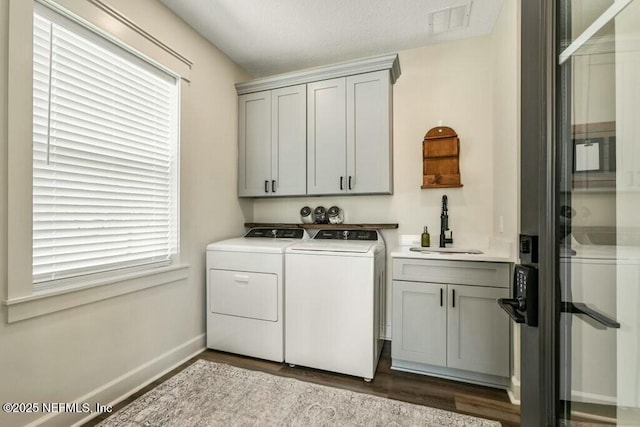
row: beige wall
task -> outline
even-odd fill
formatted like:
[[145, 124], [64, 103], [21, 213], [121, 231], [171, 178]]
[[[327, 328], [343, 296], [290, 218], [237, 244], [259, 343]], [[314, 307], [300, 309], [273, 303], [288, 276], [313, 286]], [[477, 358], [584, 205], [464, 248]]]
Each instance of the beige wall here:
[[[383, 232], [389, 248], [395, 245], [399, 234], [417, 234], [428, 224], [434, 242], [438, 239], [441, 195], [449, 195], [450, 223], [457, 246], [484, 247], [492, 236], [514, 239], [517, 233], [517, 168], [514, 163], [517, 152], [519, 130], [517, 109], [518, 37], [516, 1], [506, 1], [494, 35], [400, 52], [402, 75], [394, 88], [394, 196], [375, 196], [263, 199], [239, 201], [236, 196], [236, 94], [232, 83], [250, 79], [239, 68], [155, 0], [113, 0], [108, 2], [142, 27], [194, 61], [190, 85], [183, 85], [181, 148], [181, 258], [191, 265], [188, 281], [166, 285], [7, 325], [5, 307], [0, 305], [0, 401], [98, 401], [107, 403], [204, 345], [204, 246], [209, 242], [241, 234], [243, 221], [298, 221], [301, 206], [337, 205], [345, 209], [347, 222], [399, 222], [400, 230]], [[421, 190], [421, 143], [426, 131], [441, 121], [457, 131], [461, 140], [461, 168], [463, 188], [446, 190]], [[6, 257], [11, 244], [7, 238], [7, 178], [6, 93], [8, 0], [0, 0], [0, 76], [0, 272], [0, 300], [6, 298]], [[37, 415], [18, 418], [0, 412], [0, 424], [12, 424], [35, 420]], [[54, 420], [59, 424], [80, 419], [71, 417]], [[504, 217], [504, 232], [499, 233], [499, 215]], [[93, 392], [106, 385], [105, 392]]]
[[[402, 74], [393, 89], [393, 132], [394, 194], [390, 196], [344, 196], [256, 199], [254, 203], [254, 217], [256, 221], [277, 221], [300, 222], [299, 209], [304, 206], [312, 207], [337, 205], [344, 209], [346, 221], [351, 223], [378, 222], [400, 223], [398, 232], [386, 232], [387, 244], [393, 246], [399, 234], [420, 234], [426, 224], [435, 240], [439, 232], [441, 198], [443, 194], [449, 195], [450, 223], [456, 245], [486, 245], [485, 239], [492, 234], [493, 134], [493, 114], [492, 41], [490, 37], [479, 38], [403, 51], [399, 53]], [[440, 121], [456, 130], [460, 138], [461, 154], [460, 165], [463, 188], [422, 190], [422, 140], [427, 131]]]
[[[494, 205], [494, 235], [515, 242], [520, 229], [520, 116], [520, 1], [505, 1], [493, 34], [496, 47], [493, 52], [494, 70], [494, 95], [493, 99], [494, 111], [494, 178], [493, 183]], [[520, 327], [512, 322], [512, 356], [513, 374], [511, 388], [511, 398], [518, 402], [520, 398]]]
[[[616, 73], [614, 49], [603, 41], [600, 50], [588, 49], [580, 49], [571, 59], [571, 116], [572, 124], [583, 125], [583, 124], [616, 121]], [[572, 192], [571, 205], [577, 213], [572, 220], [572, 226], [579, 227], [584, 226], [615, 227], [616, 215], [616, 198], [614, 192], [605, 190], [600, 192], [578, 191]], [[572, 4], [572, 30], [574, 39], [578, 36], [613, 3], [613, 1], [589, 2], [574, 0]], [[607, 43], [613, 43], [615, 26], [612, 22], [597, 33], [597, 38], [609, 39]]]
[[504, 3], [501, 13], [493, 32], [494, 49], [492, 58], [494, 66], [493, 71], [493, 127], [494, 131], [493, 146], [494, 173], [493, 178], [493, 205], [494, 235], [515, 241], [519, 231], [519, 216], [520, 126], [520, 12], [519, 1], [511, 0]]
[[[299, 208], [336, 205], [344, 209], [347, 223], [399, 223], [399, 230], [383, 231], [388, 251], [397, 246], [399, 235], [420, 234], [425, 225], [429, 227], [432, 244], [438, 243], [442, 194], [449, 195], [449, 226], [453, 230], [454, 246], [484, 248], [492, 237], [515, 241], [518, 228], [518, 212], [519, 82], [518, 1], [504, 2], [502, 13], [493, 34], [489, 36], [430, 46], [399, 52], [402, 74], [393, 89], [393, 134], [394, 194], [387, 196], [344, 196], [256, 199], [254, 203], [254, 217], [255, 221], [300, 222]], [[463, 187], [448, 189], [422, 189], [422, 141], [426, 132], [440, 121], [456, 130], [460, 138], [460, 165]], [[387, 324], [389, 328], [391, 316], [391, 259], [387, 260], [388, 293]], [[503, 216], [504, 232], [498, 232], [499, 216]]]
[[[503, 7], [492, 36], [494, 41], [493, 60], [494, 66], [493, 77], [494, 85], [493, 98], [494, 120], [494, 138], [493, 153], [494, 165], [493, 188], [493, 224], [494, 236], [516, 243], [520, 228], [520, 82], [520, 37], [521, 33], [520, 20], [520, 0], [503, 2]], [[520, 401], [520, 327], [512, 322], [512, 374], [510, 390], [510, 398], [515, 403]], [[513, 255], [517, 249], [514, 246]]]
[[[395, 246], [398, 234], [421, 234], [423, 226], [428, 225], [433, 239], [439, 234], [441, 196], [448, 194], [450, 225], [454, 233], [455, 246], [486, 246], [490, 237], [503, 235], [512, 240], [517, 230], [517, 151], [519, 139], [518, 91], [519, 47], [514, 19], [518, 19], [515, 0], [506, 3], [494, 35], [403, 51], [399, 52], [402, 74], [393, 89], [394, 194], [389, 196], [337, 196], [254, 199], [254, 220], [260, 221], [300, 222], [299, 209], [304, 206], [312, 207], [337, 205], [344, 209], [347, 222], [399, 222], [398, 232], [385, 232], [388, 246]], [[460, 138], [462, 188], [422, 190], [422, 142], [424, 135], [430, 128], [438, 125], [439, 120], [456, 130]], [[504, 234], [497, 231], [498, 215], [504, 215]]]
[[[251, 202], [238, 200], [236, 196], [236, 95], [233, 83], [249, 77], [226, 57], [158, 2], [151, 0], [114, 0], [108, 2], [137, 24], [194, 62], [190, 75], [191, 83], [182, 86], [181, 161], [181, 260], [189, 264], [189, 279], [30, 319], [8, 324], [6, 306], [0, 306], [0, 402], [65, 402], [82, 401], [107, 403], [146, 381], [204, 346], [205, 317], [204, 250], [206, 243], [242, 233], [244, 220], [251, 220]], [[0, 301], [7, 297], [7, 252], [16, 242], [7, 241], [7, 46], [8, 0], [0, 1]], [[0, 425], [17, 425], [38, 419], [42, 414], [15, 416], [0, 412]], [[80, 420], [83, 415], [67, 415], [46, 422], [64, 425]], [[88, 3], [74, 2], [85, 9]]]

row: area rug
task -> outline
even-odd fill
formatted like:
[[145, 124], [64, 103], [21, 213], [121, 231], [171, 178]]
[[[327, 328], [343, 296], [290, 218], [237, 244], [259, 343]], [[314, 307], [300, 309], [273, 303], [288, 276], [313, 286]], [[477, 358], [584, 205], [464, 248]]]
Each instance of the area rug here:
[[187, 368], [107, 418], [98, 425], [102, 427], [134, 426], [444, 426], [501, 426], [498, 422], [370, 395], [310, 383], [208, 361], [198, 360]]

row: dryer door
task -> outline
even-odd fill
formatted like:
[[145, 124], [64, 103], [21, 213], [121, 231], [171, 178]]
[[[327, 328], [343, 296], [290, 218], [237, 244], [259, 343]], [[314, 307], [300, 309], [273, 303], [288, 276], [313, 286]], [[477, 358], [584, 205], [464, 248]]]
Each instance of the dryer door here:
[[278, 322], [278, 282], [276, 274], [209, 269], [210, 294], [210, 306], [213, 313], [270, 321]]

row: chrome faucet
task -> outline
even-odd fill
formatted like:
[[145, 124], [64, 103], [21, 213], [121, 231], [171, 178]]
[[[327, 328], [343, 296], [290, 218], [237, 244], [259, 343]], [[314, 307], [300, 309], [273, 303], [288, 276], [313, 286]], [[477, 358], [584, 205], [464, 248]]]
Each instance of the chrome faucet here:
[[[440, 233], [439, 247], [444, 248], [448, 244], [453, 244], [452, 232], [449, 228], [448, 223], [448, 209], [447, 205], [448, 199], [446, 195], [443, 195], [442, 200], [441, 222]], [[449, 231], [449, 237], [446, 237], [446, 232]]]

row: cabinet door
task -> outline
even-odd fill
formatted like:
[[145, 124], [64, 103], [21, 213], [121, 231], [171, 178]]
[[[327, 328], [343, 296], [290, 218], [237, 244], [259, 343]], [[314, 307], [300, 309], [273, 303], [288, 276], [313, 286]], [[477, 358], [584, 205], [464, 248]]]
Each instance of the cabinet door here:
[[346, 106], [345, 91], [345, 77], [307, 84], [307, 123], [308, 128], [307, 141], [307, 171], [308, 175], [307, 184], [308, 194], [334, 194], [346, 192], [346, 121], [345, 110]]
[[272, 133], [271, 178], [270, 189], [274, 192], [271, 194], [281, 196], [306, 194], [306, 84], [273, 90], [271, 95], [272, 109]]
[[392, 357], [397, 359], [440, 366], [446, 366], [447, 356], [446, 330], [447, 312], [447, 285], [416, 282], [393, 281], [393, 290]]
[[386, 70], [347, 77], [346, 81], [347, 117], [347, 190], [352, 193], [392, 193], [392, 159], [391, 112], [391, 88], [389, 71]]
[[497, 298], [508, 298], [508, 289], [458, 285], [449, 285], [448, 330], [447, 367], [455, 368], [505, 377], [509, 376], [510, 333], [509, 319], [499, 307], [497, 303]]
[[239, 112], [238, 118], [239, 122], [238, 187], [238, 195], [242, 197], [263, 196], [268, 195], [270, 191], [269, 187], [264, 184], [269, 182], [271, 174], [271, 91], [267, 91], [238, 96]]

